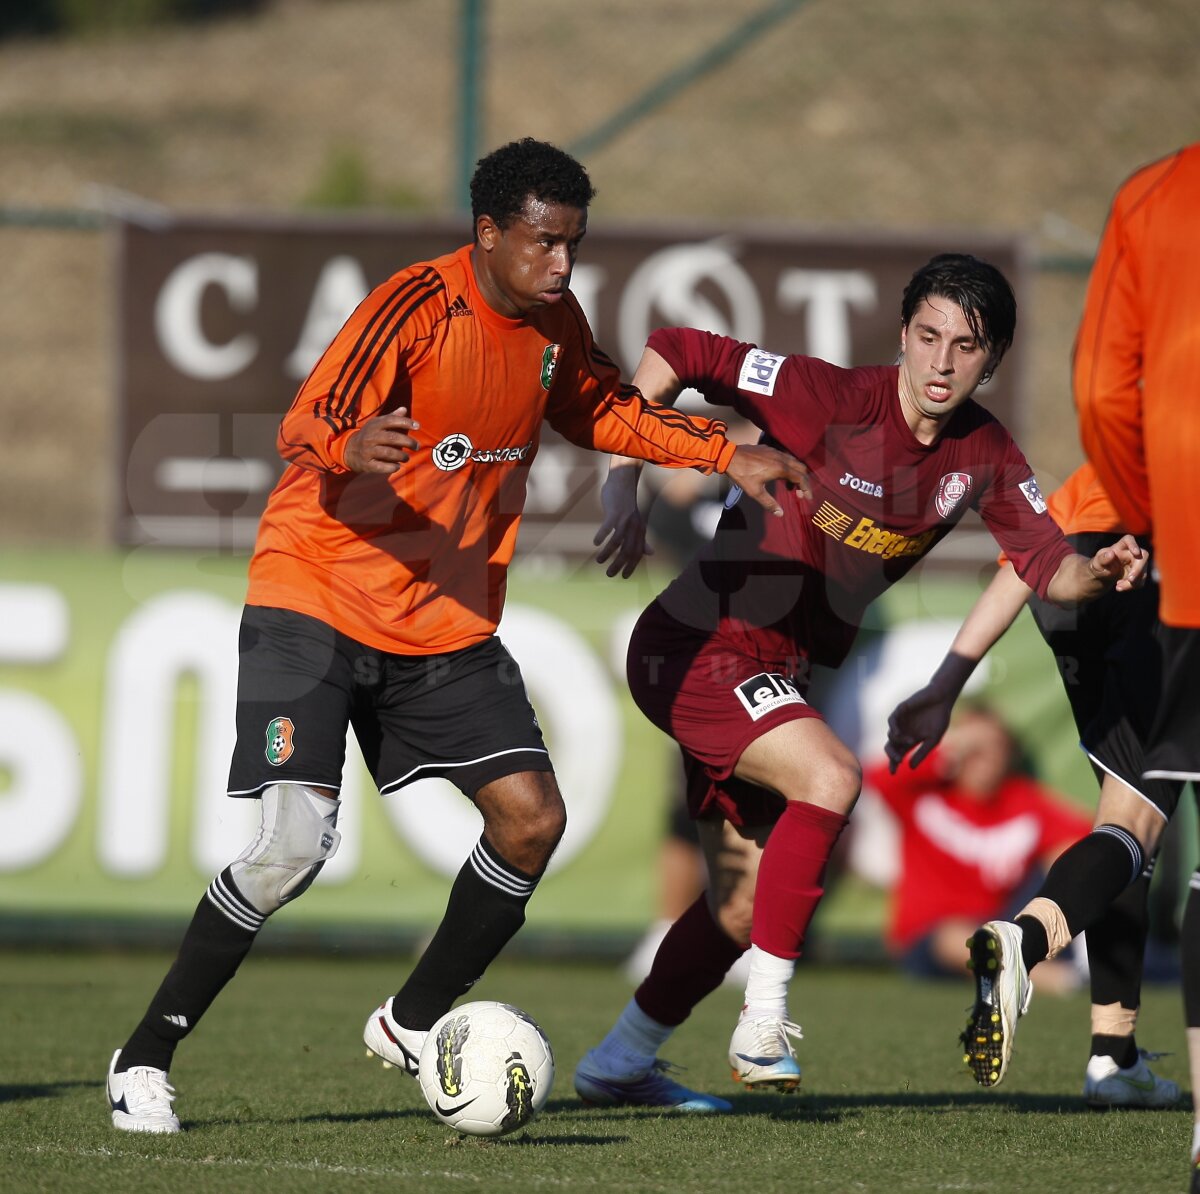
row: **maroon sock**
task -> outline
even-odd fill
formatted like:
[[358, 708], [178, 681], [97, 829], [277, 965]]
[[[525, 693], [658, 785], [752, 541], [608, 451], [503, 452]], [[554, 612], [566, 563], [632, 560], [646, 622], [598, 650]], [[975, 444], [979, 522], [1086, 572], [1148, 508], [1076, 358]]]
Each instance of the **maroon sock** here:
[[635, 992], [635, 999], [642, 1011], [662, 1025], [672, 1026], [680, 1025], [702, 999], [720, 986], [728, 970], [744, 951], [745, 947], [738, 945], [715, 923], [708, 906], [706, 894], [702, 893], [692, 906], [684, 912], [668, 931], [657, 951], [649, 974]]
[[754, 945], [777, 957], [794, 959], [800, 956], [808, 926], [824, 891], [824, 876], [827, 863], [838, 837], [849, 821], [844, 815], [805, 802], [791, 801], [773, 828], [763, 851], [756, 884], [751, 939]]

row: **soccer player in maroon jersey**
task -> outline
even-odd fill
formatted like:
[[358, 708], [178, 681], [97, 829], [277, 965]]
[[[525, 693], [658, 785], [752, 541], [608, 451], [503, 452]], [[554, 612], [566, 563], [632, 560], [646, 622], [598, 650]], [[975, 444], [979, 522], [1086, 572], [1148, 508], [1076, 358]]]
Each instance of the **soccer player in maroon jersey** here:
[[[1082, 602], [1139, 583], [1147, 559], [1129, 536], [1087, 558], [1074, 553], [1049, 515], [1030, 466], [1003, 426], [971, 397], [997, 368], [1015, 333], [1016, 305], [1010, 285], [997, 268], [970, 256], [945, 253], [916, 271], [902, 297], [899, 364], [845, 369], [802, 355], [781, 356], [731, 339], [683, 328], [653, 333], [634, 379], [648, 397], [671, 403], [686, 385], [749, 419], [807, 466], [813, 495], [784, 494], [785, 517], [765, 519], [751, 503], [730, 501], [713, 539], [643, 613], [631, 637], [627, 665], [632, 694], [643, 712], [681, 746], [690, 802], [709, 866], [710, 889], [671, 927], [648, 975], [603, 1041], [582, 1059], [575, 1074], [576, 1091], [589, 1103], [652, 1105], [691, 1113], [729, 1110], [728, 1102], [663, 1081], [668, 1063], [657, 1058], [661, 1045], [749, 945], [751, 957], [744, 1005], [728, 1051], [734, 1075], [746, 1088], [795, 1089], [801, 1075], [791, 1042], [802, 1034], [788, 1012], [788, 987], [822, 891], [826, 864], [859, 794], [860, 763], [806, 700], [810, 665], [838, 666], [846, 656], [866, 608], [954, 528], [969, 507], [976, 510], [1030, 588], [1054, 603]], [[638, 469], [614, 460], [604, 495], [606, 518], [596, 538], [610, 575], [629, 575], [645, 550], [644, 523], [635, 504]]]

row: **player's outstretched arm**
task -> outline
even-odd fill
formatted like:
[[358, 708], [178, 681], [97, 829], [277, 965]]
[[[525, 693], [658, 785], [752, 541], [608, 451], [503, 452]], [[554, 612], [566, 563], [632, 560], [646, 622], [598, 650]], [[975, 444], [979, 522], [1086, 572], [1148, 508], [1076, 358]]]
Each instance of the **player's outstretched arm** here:
[[964, 620], [945, 658], [927, 685], [897, 706], [889, 717], [885, 751], [892, 774], [911, 750], [910, 767], [916, 767], [940, 742], [949, 724], [953, 707], [967, 681], [981, 659], [1009, 628], [1028, 599], [1031, 589], [1019, 578], [1011, 564], [1005, 563], [978, 599]]
[[1119, 541], [1099, 550], [1091, 559], [1076, 554], [1065, 558], [1047, 587], [1047, 598], [1056, 604], [1069, 606], [1094, 600], [1110, 590], [1123, 592], [1142, 587], [1146, 580], [1149, 555], [1132, 535], [1124, 535]]
[[[724, 474], [747, 495], [777, 517], [784, 513], [766, 487], [773, 481], [780, 480], [799, 490], [806, 499], [811, 498], [811, 489], [806, 466], [785, 452], [763, 445], [742, 445], [737, 447]], [[644, 351], [632, 381], [647, 399], [669, 405], [677, 399], [683, 382], [657, 350], [647, 347]]]
[[344, 453], [345, 466], [354, 472], [390, 474], [410, 459], [412, 453], [420, 448], [419, 442], [408, 433], [419, 428], [419, 423], [409, 417], [406, 408], [397, 408], [394, 412], [380, 414], [366, 420], [360, 429], [351, 435], [347, 441]]

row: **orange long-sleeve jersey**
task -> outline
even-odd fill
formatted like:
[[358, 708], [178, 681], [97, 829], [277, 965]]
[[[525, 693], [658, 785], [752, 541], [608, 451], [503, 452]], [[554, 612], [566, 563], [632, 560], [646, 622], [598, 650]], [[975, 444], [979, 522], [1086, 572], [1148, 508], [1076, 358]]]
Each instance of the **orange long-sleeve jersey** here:
[[1136, 534], [1152, 531], [1161, 583], [1160, 616], [1168, 625], [1200, 627], [1200, 389], [1200, 147], [1199, 142], [1135, 172], [1117, 191], [1092, 271], [1074, 357], [1073, 380], [1083, 445], [1126, 528]]
[[1070, 475], [1065, 482], [1046, 499], [1049, 513], [1065, 534], [1097, 532], [1118, 532], [1122, 525], [1120, 516], [1100, 481], [1092, 464], [1086, 461]]
[[[308, 377], [282, 422], [277, 446], [289, 464], [267, 503], [249, 571], [248, 603], [286, 608], [319, 618], [362, 643], [399, 654], [432, 654], [460, 649], [487, 638], [498, 623], [524, 503], [529, 466], [537, 452], [543, 419], [574, 444], [666, 465], [724, 471], [734, 452], [722, 422], [693, 418], [646, 401], [593, 342], [587, 322], [573, 295], [521, 319], [506, 318], [489, 307], [476, 285], [469, 246], [442, 258], [406, 268], [371, 293], [354, 312]], [[401, 407], [419, 423], [420, 451], [391, 475], [354, 473], [345, 465], [346, 442], [369, 417]]]

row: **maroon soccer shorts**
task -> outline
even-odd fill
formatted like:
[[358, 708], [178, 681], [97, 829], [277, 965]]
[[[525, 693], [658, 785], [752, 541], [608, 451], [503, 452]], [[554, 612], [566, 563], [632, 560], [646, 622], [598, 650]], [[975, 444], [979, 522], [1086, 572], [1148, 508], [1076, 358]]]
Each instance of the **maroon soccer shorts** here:
[[731, 775], [746, 746], [770, 730], [791, 721], [822, 716], [803, 697], [808, 685], [780, 662], [767, 662], [707, 633], [684, 626], [666, 613], [656, 600], [642, 613], [632, 634], [627, 657], [627, 674], [632, 696], [647, 718], [677, 742], [683, 752], [689, 811], [693, 818], [722, 817], [739, 827], [774, 823], [786, 802], [776, 794]]

